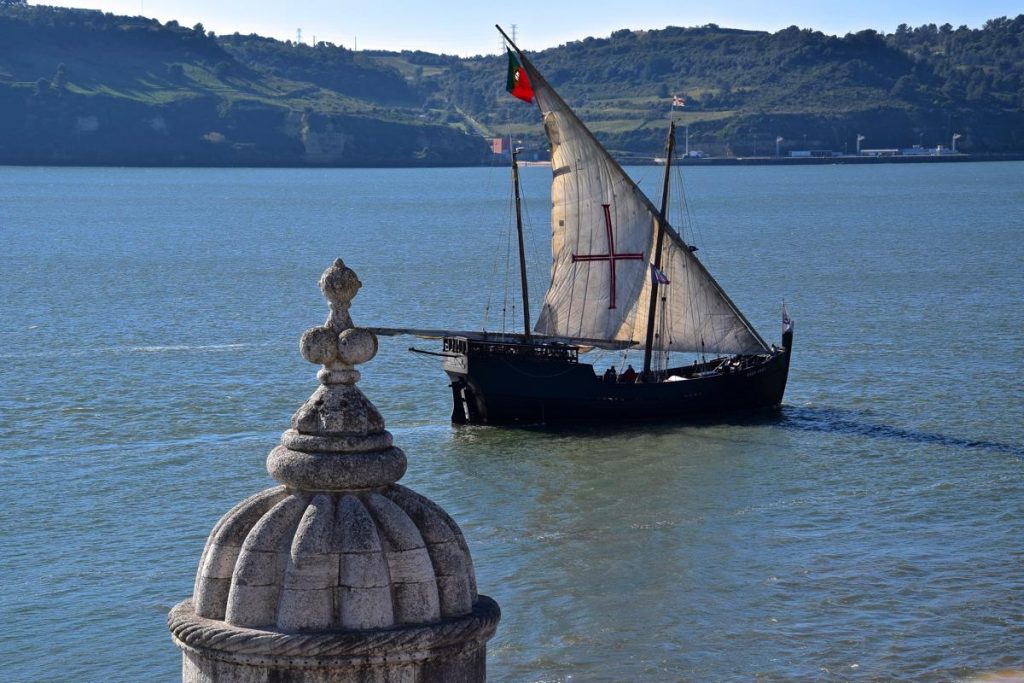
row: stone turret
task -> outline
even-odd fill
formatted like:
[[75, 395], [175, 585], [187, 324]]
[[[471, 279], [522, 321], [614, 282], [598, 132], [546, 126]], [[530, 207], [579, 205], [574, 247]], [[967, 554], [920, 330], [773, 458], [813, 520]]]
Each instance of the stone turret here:
[[268, 455], [267, 470], [282, 485], [259, 493], [236, 505], [212, 529], [201, 558], [192, 597], [173, 608], [167, 620], [175, 643], [183, 652], [183, 682], [403, 683], [484, 681], [486, 642], [493, 634], [501, 614], [495, 601], [477, 594], [472, 558], [459, 527], [436, 503], [396, 483], [406, 473], [406, 454], [394, 445], [378, 410], [355, 385], [361, 376], [354, 366], [369, 361], [378, 351], [374, 334], [353, 326], [348, 306], [362, 284], [339, 258], [321, 277], [320, 286], [331, 307], [325, 324], [305, 331], [300, 346], [304, 358], [322, 366], [317, 375], [321, 385], [295, 414], [279, 445]]

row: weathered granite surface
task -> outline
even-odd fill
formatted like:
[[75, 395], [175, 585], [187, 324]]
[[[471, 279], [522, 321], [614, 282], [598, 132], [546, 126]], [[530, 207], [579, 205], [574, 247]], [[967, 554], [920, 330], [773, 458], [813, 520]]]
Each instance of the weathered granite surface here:
[[292, 418], [291, 425], [266, 461], [269, 473], [283, 485], [256, 494], [232, 508], [212, 530], [200, 560], [193, 596], [172, 609], [168, 620], [174, 641], [183, 652], [184, 682], [314, 682], [377, 683], [485, 680], [486, 641], [494, 634], [501, 613], [494, 600], [478, 595], [470, 552], [458, 525], [434, 502], [396, 483], [406, 471], [406, 455], [393, 444], [380, 413], [355, 385], [361, 376], [354, 366], [372, 359], [378, 349], [374, 334], [352, 326], [349, 305], [362, 283], [339, 259], [323, 275], [319, 284], [331, 307], [327, 322], [304, 333], [299, 347], [306, 360], [323, 365], [317, 375], [321, 385]]

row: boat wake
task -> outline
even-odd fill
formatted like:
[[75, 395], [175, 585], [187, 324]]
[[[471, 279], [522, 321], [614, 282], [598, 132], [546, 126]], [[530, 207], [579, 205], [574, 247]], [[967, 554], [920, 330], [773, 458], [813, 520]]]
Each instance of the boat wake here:
[[987, 440], [953, 436], [941, 433], [910, 429], [867, 421], [861, 413], [834, 408], [784, 405], [776, 422], [783, 428], [808, 432], [834, 433], [863, 436], [881, 439], [906, 441], [912, 443], [967, 449], [989, 450], [1024, 459], [1024, 446]]
[[[63, 356], [85, 358], [94, 356], [117, 355], [139, 353], [193, 353], [222, 352], [257, 348], [259, 344], [247, 343], [224, 343], [220, 344], [183, 344], [163, 345], [111, 346], [85, 347], [64, 351]], [[36, 349], [22, 350], [0, 353], [0, 360], [16, 360], [49, 357], [53, 353], [48, 349]]]
[[179, 345], [163, 345], [141, 346], [128, 347], [127, 350], [133, 352], [159, 353], [166, 352], [174, 352], [185, 351], [189, 352], [220, 351], [244, 349], [252, 347], [252, 344], [242, 343], [229, 343], [227, 344], [189, 345], [185, 344]]

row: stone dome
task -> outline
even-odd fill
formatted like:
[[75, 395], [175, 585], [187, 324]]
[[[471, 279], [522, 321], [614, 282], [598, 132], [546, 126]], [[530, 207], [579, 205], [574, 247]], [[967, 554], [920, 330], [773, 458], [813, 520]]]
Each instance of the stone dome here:
[[435, 623], [446, 618], [469, 615], [478, 599], [471, 557], [460, 529], [442, 509], [428, 499], [396, 483], [378, 490], [327, 492], [302, 491], [282, 486], [252, 496], [227, 513], [212, 531], [201, 560], [194, 593], [195, 614], [235, 626], [307, 633], [332, 630], [360, 630]]
[[324, 274], [319, 284], [331, 307], [326, 324], [304, 332], [299, 348], [306, 359], [324, 366], [316, 373], [321, 385], [291, 418], [291, 425], [267, 459], [267, 470], [281, 484], [244, 500], [222, 517], [210, 534], [200, 561], [192, 597], [174, 608], [167, 619], [175, 640], [184, 653], [184, 681], [261, 681], [272, 672], [292, 671], [294, 680], [307, 680], [303, 671], [337, 666], [350, 671], [374, 671], [329, 680], [392, 681], [388, 666], [406, 667], [396, 680], [482, 680], [486, 640], [493, 635], [501, 613], [495, 601], [478, 594], [470, 552], [459, 526], [435, 503], [398, 483], [408, 465], [403, 451], [395, 446], [378, 410], [355, 385], [361, 377], [353, 365], [371, 360], [378, 348], [372, 331], [353, 327], [347, 309], [361, 283], [339, 258]]

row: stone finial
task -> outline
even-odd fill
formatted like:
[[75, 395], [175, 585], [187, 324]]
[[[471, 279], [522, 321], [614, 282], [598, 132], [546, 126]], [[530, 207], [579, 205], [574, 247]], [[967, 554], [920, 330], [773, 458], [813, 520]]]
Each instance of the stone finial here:
[[377, 353], [377, 339], [371, 331], [354, 327], [349, 312], [350, 303], [362, 285], [355, 273], [339, 258], [322, 275], [319, 282], [321, 290], [328, 301], [330, 312], [325, 324], [307, 330], [300, 340], [300, 352], [308, 361], [323, 365], [317, 375], [321, 385], [292, 418], [292, 428], [283, 435], [281, 445], [268, 456], [267, 467], [271, 475], [283, 484], [310, 490], [338, 490], [367, 489], [392, 483], [404, 475], [407, 460], [401, 450], [392, 447], [392, 437], [384, 428], [384, 420], [376, 408], [355, 385], [361, 377], [354, 365], [369, 361]]
[[303, 335], [300, 342], [300, 350], [305, 360], [325, 366], [318, 372], [318, 379], [324, 384], [355, 384], [360, 378], [359, 372], [352, 369], [354, 365], [367, 362], [375, 356], [378, 348], [377, 339], [372, 332], [354, 327], [349, 312], [350, 305], [361, 285], [355, 273], [339, 257], [322, 275], [319, 282], [320, 288], [329, 304], [329, 316], [323, 325], [308, 329]]
[[360, 376], [353, 366], [370, 360], [378, 349], [373, 333], [354, 327], [348, 309], [361, 283], [339, 258], [323, 275], [319, 284], [331, 307], [327, 322], [304, 333], [300, 348], [305, 359], [323, 365], [317, 375], [321, 385], [291, 419], [291, 425], [267, 459], [267, 469], [282, 485], [254, 495], [227, 512], [210, 534], [200, 562], [192, 598], [177, 605], [167, 618], [176, 644], [183, 650], [183, 680], [187, 683], [243, 683], [272, 680], [287, 683], [479, 682], [485, 679], [486, 642], [493, 634], [501, 614], [495, 601], [478, 594], [470, 551], [457, 524], [436, 503], [396, 483], [405, 472], [406, 458], [385, 429], [382, 415], [355, 385]]

